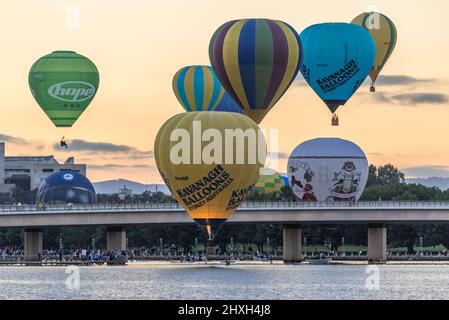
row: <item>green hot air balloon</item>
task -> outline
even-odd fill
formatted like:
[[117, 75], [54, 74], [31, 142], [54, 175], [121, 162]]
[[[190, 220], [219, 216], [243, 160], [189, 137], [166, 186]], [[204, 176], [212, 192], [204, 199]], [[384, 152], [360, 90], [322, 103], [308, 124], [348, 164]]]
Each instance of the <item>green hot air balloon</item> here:
[[71, 51], [55, 51], [50, 54], [44, 56], [37, 60], [32, 66], [29, 73], [29, 86], [36, 101], [56, 127], [71, 127], [89, 105], [93, 99], [97, 91], [99, 83], [99, 73], [94, 63], [86, 57]]

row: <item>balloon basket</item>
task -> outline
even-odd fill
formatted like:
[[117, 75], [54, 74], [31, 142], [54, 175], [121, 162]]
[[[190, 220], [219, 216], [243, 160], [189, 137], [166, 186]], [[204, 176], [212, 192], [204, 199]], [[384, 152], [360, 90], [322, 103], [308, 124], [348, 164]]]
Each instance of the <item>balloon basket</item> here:
[[339, 126], [339, 121], [338, 116], [334, 115], [333, 116], [331, 121], [331, 125], [334, 126]]
[[370, 90], [370, 92], [376, 92], [376, 89], [374, 85], [375, 84], [371, 85]]

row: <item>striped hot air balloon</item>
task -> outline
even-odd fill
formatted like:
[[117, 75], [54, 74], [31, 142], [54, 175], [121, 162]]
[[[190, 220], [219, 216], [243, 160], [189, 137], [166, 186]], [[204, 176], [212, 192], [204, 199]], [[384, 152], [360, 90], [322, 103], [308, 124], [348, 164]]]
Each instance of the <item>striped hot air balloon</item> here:
[[172, 82], [173, 90], [178, 100], [187, 112], [196, 111], [213, 111], [222, 98], [224, 93], [224, 89], [221, 85], [211, 66], [198, 66], [188, 66], [181, 69], [175, 74]]
[[213, 35], [209, 47], [210, 60], [216, 74], [226, 91], [240, 106], [246, 115], [259, 124], [268, 112], [282, 96], [294, 80], [299, 70], [303, 54], [301, 42], [298, 34], [290, 25], [281, 21], [266, 19], [244, 19], [230, 21], [222, 25]]
[[366, 12], [361, 14], [352, 20], [352, 23], [356, 24], [366, 29], [371, 34], [376, 46], [376, 54], [374, 62], [369, 75], [372, 81], [371, 91], [375, 92], [375, 81], [392, 53], [395, 47], [397, 39], [397, 32], [394, 23], [386, 16], [380, 13], [374, 12]]

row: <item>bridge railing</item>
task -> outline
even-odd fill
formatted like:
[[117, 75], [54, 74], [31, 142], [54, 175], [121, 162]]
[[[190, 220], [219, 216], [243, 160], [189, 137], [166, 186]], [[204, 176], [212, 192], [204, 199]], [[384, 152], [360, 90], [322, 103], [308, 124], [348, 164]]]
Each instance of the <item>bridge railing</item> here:
[[[395, 208], [448, 208], [449, 210], [449, 201], [371, 201], [349, 202], [342, 201], [322, 202], [277, 201], [245, 201], [239, 208], [243, 209], [260, 208], [303, 208]], [[81, 204], [56, 204], [40, 206], [41, 205], [0, 205], [0, 212], [22, 212], [51, 211], [84, 211], [107, 210], [118, 210], [122, 211], [131, 210], [172, 209], [177, 209], [182, 210], [182, 208], [177, 202], [164, 202], [162, 203], [127, 203], [123, 204], [101, 203], [85, 205]]]

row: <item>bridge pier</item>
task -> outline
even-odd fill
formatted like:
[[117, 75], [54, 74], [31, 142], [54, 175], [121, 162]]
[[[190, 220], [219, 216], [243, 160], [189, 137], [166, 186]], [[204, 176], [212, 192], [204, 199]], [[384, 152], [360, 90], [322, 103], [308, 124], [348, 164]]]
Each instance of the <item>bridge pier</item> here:
[[300, 225], [296, 224], [287, 224], [283, 226], [283, 259], [284, 263], [290, 263], [301, 262], [302, 258], [301, 237], [301, 230]]
[[124, 227], [117, 226], [119, 227], [116, 226], [112, 227], [108, 227], [107, 230], [107, 250], [109, 251], [116, 252], [122, 250], [126, 250], [126, 231], [122, 228]]
[[43, 246], [43, 234], [42, 229], [38, 229], [34, 228], [35, 229], [24, 229], [24, 251], [25, 261], [34, 261], [39, 260], [39, 256], [42, 254]]
[[379, 264], [386, 263], [387, 257], [387, 233], [386, 226], [382, 224], [378, 225], [368, 225], [368, 263], [374, 263]]

